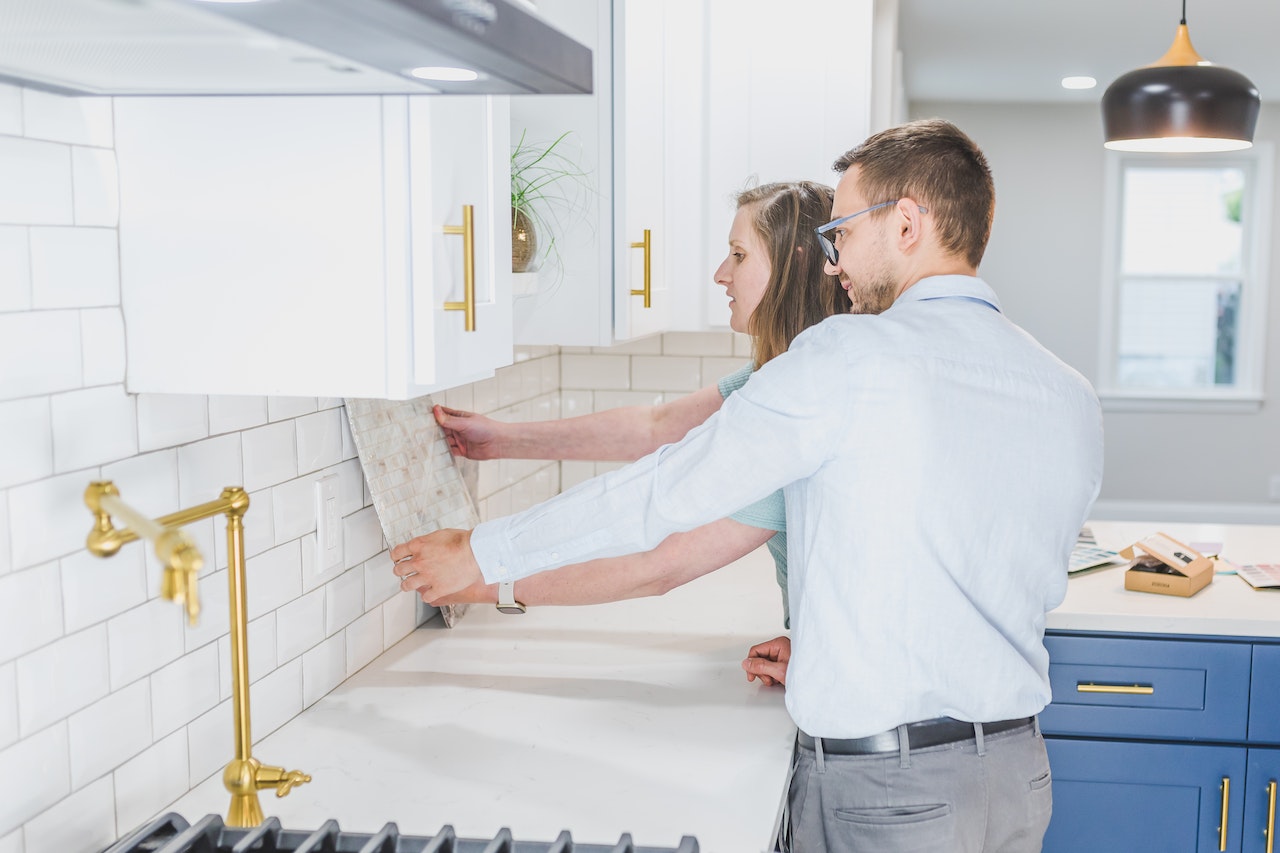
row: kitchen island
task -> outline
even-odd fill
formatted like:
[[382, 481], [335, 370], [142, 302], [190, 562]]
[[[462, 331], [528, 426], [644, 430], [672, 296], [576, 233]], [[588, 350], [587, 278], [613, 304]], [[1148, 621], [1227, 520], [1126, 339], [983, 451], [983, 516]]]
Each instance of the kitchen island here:
[[[283, 799], [261, 792], [262, 809], [288, 829], [314, 829], [330, 818], [352, 832], [371, 832], [393, 820], [404, 834], [433, 835], [450, 823], [461, 838], [491, 838], [504, 826], [519, 840], [548, 842], [567, 828], [577, 843], [612, 844], [629, 831], [637, 845], [675, 847], [686, 834], [697, 837], [702, 853], [742, 853], [770, 849], [783, 802], [795, 731], [783, 705], [783, 691], [747, 682], [739, 664], [750, 645], [783, 633], [780, 597], [768, 552], [762, 548], [730, 566], [661, 597], [590, 607], [541, 607], [516, 616], [474, 606], [453, 630], [429, 621], [294, 719], [255, 745], [255, 754], [313, 775]], [[193, 821], [206, 813], [226, 814], [229, 799], [218, 773], [167, 808]]]

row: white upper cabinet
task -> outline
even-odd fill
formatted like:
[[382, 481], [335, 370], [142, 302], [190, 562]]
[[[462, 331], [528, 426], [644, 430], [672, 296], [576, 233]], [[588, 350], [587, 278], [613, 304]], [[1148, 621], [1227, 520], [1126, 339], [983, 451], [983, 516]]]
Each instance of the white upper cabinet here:
[[[643, 0], [539, 0], [539, 13], [572, 37], [594, 48], [596, 95], [512, 99], [512, 133], [546, 141], [570, 130], [580, 164], [593, 175], [595, 193], [556, 232], [556, 251], [515, 302], [516, 341], [533, 344], [603, 345], [661, 331], [727, 328], [728, 312], [723, 289], [713, 283], [713, 273], [725, 254], [736, 194], [752, 184], [805, 179], [835, 184], [832, 162], [871, 132], [874, 54], [896, 51], [896, 2], [889, 0]], [[649, 230], [649, 308], [643, 307], [644, 255], [644, 231]]]
[[333, 396], [403, 399], [486, 376], [512, 360], [507, 100], [487, 97], [360, 96], [157, 99], [117, 99], [114, 105], [121, 192], [121, 278], [128, 358], [127, 388], [134, 392]]

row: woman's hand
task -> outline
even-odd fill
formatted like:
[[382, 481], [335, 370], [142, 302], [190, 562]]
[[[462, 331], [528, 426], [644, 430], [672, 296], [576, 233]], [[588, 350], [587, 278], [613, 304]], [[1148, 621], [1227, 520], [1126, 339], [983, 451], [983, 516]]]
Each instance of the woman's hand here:
[[754, 645], [749, 649], [747, 658], [742, 661], [742, 666], [747, 675], [748, 681], [759, 679], [764, 686], [785, 685], [787, 668], [791, 653], [791, 642], [788, 636], [780, 636], [771, 640]]
[[452, 454], [475, 460], [486, 460], [502, 458], [500, 439], [501, 423], [479, 414], [435, 405], [433, 411], [436, 421], [442, 428]]

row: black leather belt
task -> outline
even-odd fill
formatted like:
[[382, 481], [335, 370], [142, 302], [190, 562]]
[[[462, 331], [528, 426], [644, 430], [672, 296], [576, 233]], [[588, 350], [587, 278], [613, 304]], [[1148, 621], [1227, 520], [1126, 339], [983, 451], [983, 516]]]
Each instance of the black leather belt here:
[[[975, 739], [974, 724], [946, 717], [907, 724], [907, 740], [910, 748], [918, 749]], [[898, 752], [900, 748], [898, 729], [894, 729], [865, 737], [849, 739], [821, 738], [823, 752], [827, 754], [844, 755], [860, 755]], [[984, 736], [1012, 730], [1033, 725], [1034, 717], [982, 723]], [[803, 732], [798, 733], [799, 746], [809, 749], [815, 749], [815, 738]]]

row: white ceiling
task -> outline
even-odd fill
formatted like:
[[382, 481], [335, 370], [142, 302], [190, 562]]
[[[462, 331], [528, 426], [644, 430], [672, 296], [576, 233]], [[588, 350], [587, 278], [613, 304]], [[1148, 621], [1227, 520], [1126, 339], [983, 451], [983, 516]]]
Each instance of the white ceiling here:
[[[1042, 0], [900, 0], [899, 37], [903, 52], [905, 86], [908, 100], [1056, 102], [1098, 102], [1107, 85], [1122, 73], [1157, 60], [1169, 48], [1181, 16], [1181, 0], [1074, 0], [1065, 3]], [[1192, 43], [1203, 58], [1246, 74], [1257, 87], [1264, 101], [1280, 101], [1280, 0], [1187, 0], [1187, 19]], [[1060, 78], [1070, 75], [1089, 75], [1098, 79], [1098, 87], [1087, 91], [1062, 90]]]

